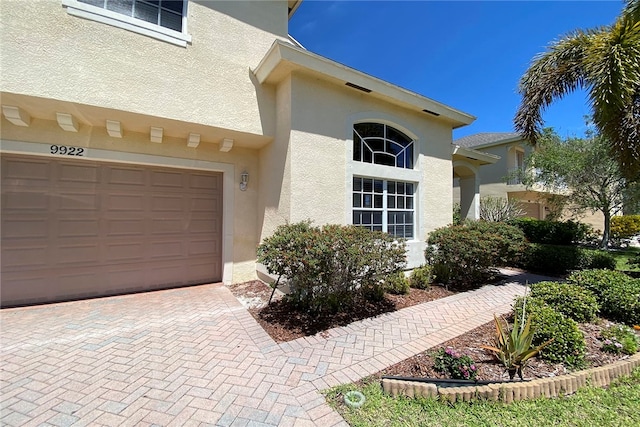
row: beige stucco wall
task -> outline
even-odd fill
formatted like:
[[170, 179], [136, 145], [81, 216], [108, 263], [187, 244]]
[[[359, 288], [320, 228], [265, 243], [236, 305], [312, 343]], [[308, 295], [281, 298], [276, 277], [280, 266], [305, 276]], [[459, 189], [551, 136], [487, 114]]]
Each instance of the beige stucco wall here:
[[61, 0], [19, 1], [3, 0], [0, 4], [2, 20], [1, 39], [2, 91], [99, 106], [109, 109], [133, 112], [257, 134], [273, 135], [274, 130], [273, 99], [253, 81], [249, 68], [259, 62], [276, 38], [287, 39], [287, 1], [189, 1], [187, 26], [193, 42], [185, 47], [180, 47], [120, 28], [69, 15]]
[[[353, 122], [367, 120], [381, 121], [395, 126], [416, 138], [418, 157], [415, 169], [411, 171], [381, 166], [374, 174], [385, 178], [419, 182], [416, 204], [417, 241], [409, 244], [409, 266], [418, 265], [424, 261], [423, 250], [426, 233], [451, 222], [452, 206], [451, 128], [422, 114], [392, 106], [349, 88], [326, 82], [299, 73], [295, 73], [277, 86], [279, 111], [290, 110], [291, 122], [278, 118], [278, 125], [283, 127], [273, 142], [261, 151], [261, 177], [273, 182], [290, 180], [290, 184], [281, 187], [265, 198], [265, 215], [262, 227], [262, 237], [269, 235], [276, 226], [287, 221], [293, 222], [310, 219], [317, 225], [330, 223], [345, 224], [351, 223], [351, 182], [358, 165], [351, 161], [352, 131]], [[270, 171], [265, 171], [262, 165], [269, 165]], [[293, 127], [290, 132], [286, 128], [289, 124]]]
[[[509, 169], [514, 167], [514, 160], [513, 147], [522, 148], [525, 154], [525, 158], [531, 153], [532, 147], [524, 143], [509, 143], [488, 147], [481, 147], [477, 150], [500, 156], [500, 159], [494, 164], [479, 167], [480, 185], [480, 197], [490, 196], [516, 199], [521, 201], [526, 216], [542, 219], [546, 216], [545, 209], [546, 204], [542, 192], [530, 191], [523, 185], [508, 185], [505, 180], [508, 174]], [[593, 213], [589, 211], [579, 215], [573, 214], [569, 209], [565, 209], [562, 220], [570, 219], [577, 220], [590, 225], [596, 230], [602, 230], [604, 226], [604, 216], [599, 212]], [[459, 179], [454, 179], [453, 199], [456, 203], [460, 201], [460, 194]]]

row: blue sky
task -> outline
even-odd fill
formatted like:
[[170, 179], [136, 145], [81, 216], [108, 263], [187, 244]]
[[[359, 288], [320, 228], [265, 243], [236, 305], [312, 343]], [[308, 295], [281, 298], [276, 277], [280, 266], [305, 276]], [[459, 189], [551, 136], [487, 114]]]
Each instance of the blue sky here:
[[[544, 51], [549, 43], [577, 28], [592, 28], [613, 23], [623, 7], [622, 0], [598, 1], [334, 1], [304, 0], [289, 24], [289, 33], [309, 50], [336, 61], [476, 116], [477, 120], [472, 124], [454, 131], [454, 139], [479, 132], [513, 132], [512, 120], [520, 101], [517, 91], [518, 81], [536, 54]], [[552, 105], [544, 114], [546, 125], [552, 126], [563, 136], [581, 136], [585, 128], [583, 116], [590, 113], [584, 93], [580, 91]]]

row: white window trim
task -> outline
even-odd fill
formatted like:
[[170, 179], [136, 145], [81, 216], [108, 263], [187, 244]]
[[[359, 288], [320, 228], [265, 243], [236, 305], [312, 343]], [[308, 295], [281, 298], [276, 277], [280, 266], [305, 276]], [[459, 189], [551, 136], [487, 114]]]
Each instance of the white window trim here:
[[[187, 33], [187, 24], [186, 13], [182, 15], [182, 32], [175, 31], [152, 23], [88, 4], [80, 2], [76, 0], [62, 0], [62, 4], [67, 10], [68, 14], [82, 18], [99, 22], [141, 34], [186, 48], [187, 43], [191, 43], [192, 39], [191, 35]], [[185, 12], [186, 12], [187, 3], [185, 1]]]
[[[423, 179], [423, 173], [420, 168], [419, 158], [421, 139], [409, 126], [400, 119], [384, 113], [376, 112], [363, 112], [347, 117], [345, 124], [345, 149], [347, 158], [345, 180], [345, 224], [353, 224], [353, 204], [352, 200], [353, 188], [353, 178], [358, 177], [408, 182], [415, 184], [414, 195], [414, 237], [407, 243], [418, 243], [425, 240], [423, 222], [422, 194], [424, 190]], [[403, 132], [414, 141], [414, 168], [410, 169], [353, 161], [353, 125], [360, 122], [374, 122], [386, 124]]]

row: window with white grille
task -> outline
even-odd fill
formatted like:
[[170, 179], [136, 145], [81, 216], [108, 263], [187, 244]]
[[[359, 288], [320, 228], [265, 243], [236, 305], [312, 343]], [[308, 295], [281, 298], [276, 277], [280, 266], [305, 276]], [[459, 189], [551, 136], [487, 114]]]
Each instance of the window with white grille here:
[[353, 224], [377, 231], [383, 231], [398, 237], [409, 239], [414, 238], [414, 209], [415, 187], [414, 183], [359, 177], [353, 177]]

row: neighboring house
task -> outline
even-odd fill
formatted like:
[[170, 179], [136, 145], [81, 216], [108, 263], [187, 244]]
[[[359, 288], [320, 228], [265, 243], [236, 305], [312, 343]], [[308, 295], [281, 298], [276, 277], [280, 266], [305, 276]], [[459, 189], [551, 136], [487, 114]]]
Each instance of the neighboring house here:
[[[479, 193], [481, 197], [489, 196], [505, 198], [518, 201], [525, 212], [524, 216], [540, 219], [545, 219], [549, 214], [552, 208], [549, 198], [550, 194], [542, 188], [535, 186], [527, 188], [514, 173], [525, 168], [525, 160], [532, 150], [532, 146], [517, 133], [479, 133], [460, 138], [452, 142], [456, 146], [471, 149], [499, 157], [498, 161], [491, 165], [480, 169], [478, 175], [480, 182]], [[602, 229], [604, 220], [600, 213], [592, 214], [588, 213], [576, 219], [594, 226], [595, 230]], [[463, 207], [465, 203], [464, 194], [461, 198], [460, 190], [466, 184], [461, 180], [457, 178], [454, 182], [454, 201], [460, 202]], [[470, 213], [463, 208], [463, 217], [474, 218]], [[568, 213], [564, 215], [565, 219], [571, 217]]]
[[2, 305], [12, 305], [222, 281], [227, 284], [256, 278], [256, 246], [280, 224], [310, 219], [316, 224], [357, 224], [407, 238], [409, 267], [423, 263], [424, 240], [430, 230], [451, 223], [453, 160], [474, 167], [497, 160], [467, 148], [452, 152], [452, 129], [472, 123], [475, 117], [304, 50], [287, 35], [288, 20], [300, 1], [240, 1], [52, 0], [43, 2], [1, 2], [2, 204]]

